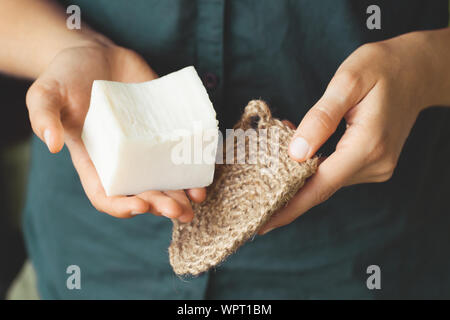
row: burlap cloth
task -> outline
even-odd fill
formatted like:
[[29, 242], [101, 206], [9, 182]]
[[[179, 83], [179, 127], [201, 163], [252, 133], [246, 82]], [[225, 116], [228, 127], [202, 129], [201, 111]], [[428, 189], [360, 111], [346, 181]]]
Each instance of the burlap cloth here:
[[[300, 164], [288, 157], [287, 147], [294, 131], [277, 119], [273, 119], [266, 103], [260, 100], [254, 100], [249, 102], [241, 119], [234, 129], [256, 129], [259, 138], [256, 146], [259, 151], [256, 163], [249, 163], [250, 150], [255, 151], [255, 144], [248, 143], [252, 139], [246, 136], [245, 153], [241, 152], [240, 158], [237, 150], [243, 146], [237, 143], [235, 137], [227, 138], [224, 144], [223, 158], [228, 150], [232, 150], [235, 161], [230, 164], [216, 164], [214, 183], [207, 188], [207, 199], [200, 204], [192, 204], [196, 216], [191, 222], [183, 224], [174, 219], [172, 241], [169, 250], [170, 262], [175, 273], [179, 275], [187, 274], [197, 275], [218, 264], [256, 234], [259, 228], [265, 224], [275, 211], [284, 206], [303, 185], [306, 179], [316, 171], [317, 165], [316, 157]], [[242, 163], [242, 154], [244, 154], [246, 162]]]

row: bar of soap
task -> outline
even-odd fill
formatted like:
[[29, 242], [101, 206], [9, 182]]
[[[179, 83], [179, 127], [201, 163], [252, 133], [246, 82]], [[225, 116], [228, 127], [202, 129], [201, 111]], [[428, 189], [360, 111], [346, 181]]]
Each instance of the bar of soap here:
[[93, 82], [90, 105], [85, 121], [82, 133], [83, 141], [107, 195], [132, 195], [151, 190], [176, 190], [206, 186], [212, 183], [213, 177], [218, 135], [218, 124], [215, 111], [206, 91], [195, 69], [191, 66], [151, 81], [140, 83], [126, 83], [98, 80]]

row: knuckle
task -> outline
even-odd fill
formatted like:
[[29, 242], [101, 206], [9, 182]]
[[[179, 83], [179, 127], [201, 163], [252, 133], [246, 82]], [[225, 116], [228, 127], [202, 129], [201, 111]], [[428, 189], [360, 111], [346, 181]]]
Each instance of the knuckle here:
[[27, 92], [26, 97], [26, 103], [28, 107], [32, 106], [34, 102], [38, 100], [45, 99], [49, 97], [52, 93], [53, 92], [53, 88], [48, 84], [35, 82], [29, 89]]
[[114, 53], [116, 54], [121, 58], [125, 57], [129, 57], [140, 60], [141, 59], [142, 59], [141, 55], [135, 51], [129, 48], [120, 46], [115, 48], [116, 52]]
[[337, 121], [335, 121], [333, 117], [327, 109], [323, 107], [318, 106], [313, 108], [308, 112], [310, 118], [321, 126], [328, 132], [332, 132], [336, 129], [337, 125]]
[[127, 54], [135, 54], [137, 53], [133, 50], [129, 48], [122, 46], [116, 46], [115, 49], [116, 49], [118, 53]]
[[369, 53], [374, 51], [375, 49], [375, 43], [371, 42], [373, 43], [367, 43], [363, 44], [357, 48], [356, 52], [361, 53], [359, 52]]
[[386, 56], [390, 55], [391, 49], [390, 51], [390, 47], [386, 42], [381, 41], [377, 42], [367, 43], [361, 46], [358, 50], [371, 55], [375, 55], [379, 57], [382, 56]]
[[[396, 50], [393, 50], [391, 45], [386, 41], [378, 41], [380, 42], [369, 43], [362, 46], [358, 50], [361, 55], [368, 57], [368, 60], [376, 60], [380, 62], [377, 65], [376, 70], [382, 71], [378, 76], [387, 75], [395, 75], [399, 73], [400, 69], [401, 61], [402, 57], [397, 54]], [[391, 63], [384, 63], [388, 61]]]
[[344, 103], [351, 103], [355, 96], [359, 96], [363, 86], [363, 80], [362, 76], [359, 72], [349, 69], [343, 69], [336, 74], [335, 79], [336, 83], [338, 83], [338, 87]]
[[357, 71], [344, 67], [339, 69], [333, 78], [327, 90], [326, 96], [338, 103], [342, 107], [348, 107], [348, 106], [356, 103], [358, 99], [361, 95], [363, 88], [363, 78], [361, 73]]
[[31, 117], [34, 114], [40, 114], [40, 110], [43, 108], [50, 108], [49, 106], [59, 105], [61, 97], [60, 87], [56, 81], [41, 81], [37, 80], [28, 90], [26, 96], [26, 105], [28, 109]]
[[344, 89], [353, 91], [355, 89], [361, 87], [362, 81], [362, 77], [360, 73], [353, 70], [347, 69], [342, 69], [336, 76], [336, 81], [338, 81]]

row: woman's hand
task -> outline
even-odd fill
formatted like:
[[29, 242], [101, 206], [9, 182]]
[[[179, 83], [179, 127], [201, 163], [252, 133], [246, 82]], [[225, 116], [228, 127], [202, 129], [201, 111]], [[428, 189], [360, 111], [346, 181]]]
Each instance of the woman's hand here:
[[[139, 213], [151, 212], [157, 215], [162, 215], [172, 218], [177, 218], [182, 222], [189, 222], [193, 217], [193, 212], [185, 191], [172, 191], [166, 192], [148, 191], [132, 197], [120, 196], [107, 197], [105, 193], [93, 164], [81, 140], [81, 133], [87, 111], [89, 106], [91, 87], [94, 80], [110, 80], [122, 82], [141, 82], [155, 79], [157, 75], [138, 54], [130, 50], [116, 46], [110, 43], [101, 43], [97, 40], [80, 46], [67, 48], [59, 52], [45, 70], [32, 85], [28, 91], [26, 100], [32, 127], [36, 135], [47, 144], [50, 152], [55, 153], [59, 152], [65, 143], [69, 149], [73, 163], [78, 173], [84, 189], [93, 206], [98, 210], [120, 218], [127, 218]], [[203, 201], [206, 195], [205, 188], [186, 190], [192, 200], [198, 202]]]
[[345, 186], [362, 183], [383, 182], [389, 179], [392, 175], [403, 146], [420, 111], [427, 106], [433, 105], [439, 94], [438, 89], [440, 85], [437, 81], [432, 68], [436, 65], [436, 58], [430, 50], [434, 49], [429, 43], [426, 33], [416, 32], [381, 42], [363, 45], [344, 61], [329, 84], [322, 98], [310, 109], [301, 122], [289, 147], [290, 156], [297, 161], [303, 161], [313, 156], [324, 142], [334, 133], [342, 118], [346, 121], [347, 127], [334, 152], [320, 164], [317, 172], [288, 204], [273, 217], [259, 232], [261, 234], [290, 223], [309, 209], [325, 201], [339, 189]]

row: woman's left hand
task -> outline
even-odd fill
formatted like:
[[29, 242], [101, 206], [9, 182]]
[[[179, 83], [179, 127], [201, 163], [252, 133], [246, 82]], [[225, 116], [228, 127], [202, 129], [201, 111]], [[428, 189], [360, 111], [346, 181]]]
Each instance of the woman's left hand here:
[[384, 41], [363, 45], [348, 57], [339, 68], [329, 84], [323, 96], [307, 113], [298, 127], [289, 147], [289, 155], [297, 161], [303, 161], [313, 156], [324, 142], [334, 133], [340, 121], [344, 118], [347, 124], [347, 128], [332, 154], [321, 163], [316, 173], [286, 206], [277, 213], [259, 232], [261, 234], [290, 223], [311, 208], [325, 201], [339, 189], [345, 186], [362, 183], [383, 182], [391, 178], [406, 139], [420, 111], [434, 102], [435, 89], [439, 86], [433, 78], [432, 66], [433, 62], [433, 55], [428, 50], [426, 32], [415, 32]]

